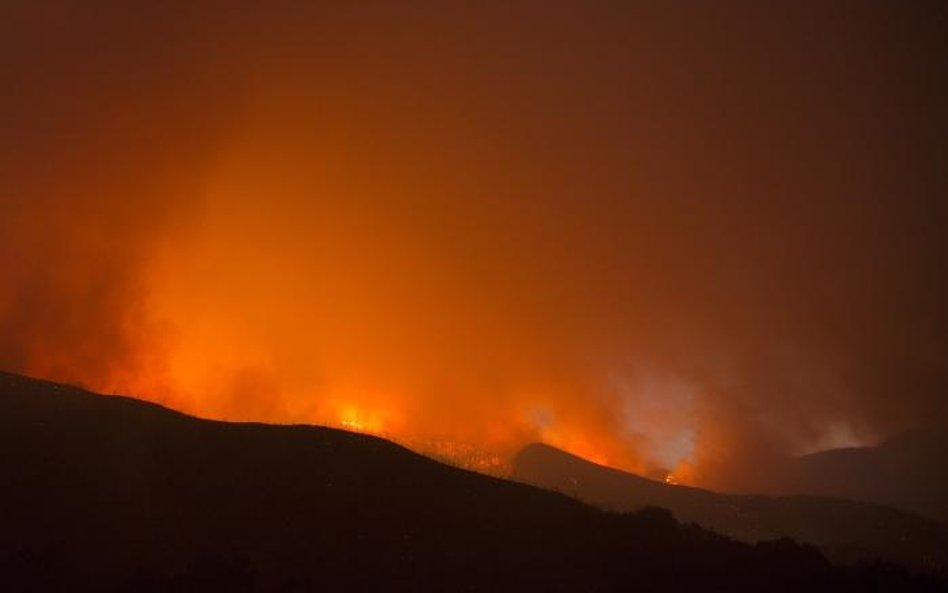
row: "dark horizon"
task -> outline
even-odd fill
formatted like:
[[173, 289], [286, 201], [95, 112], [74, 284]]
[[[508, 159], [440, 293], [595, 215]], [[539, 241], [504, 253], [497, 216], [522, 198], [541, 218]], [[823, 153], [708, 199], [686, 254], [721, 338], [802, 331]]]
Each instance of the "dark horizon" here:
[[[0, 446], [10, 454], [0, 457], [1, 507], [8, 513], [0, 537], [0, 586], [5, 591], [137, 592], [163, 591], [238, 592], [341, 590], [352, 591], [625, 591], [632, 587], [670, 591], [913, 591], [934, 593], [946, 590], [948, 527], [881, 507], [815, 497], [777, 499], [748, 496], [742, 514], [772, 503], [768, 521], [773, 537], [729, 538], [693, 523], [687, 512], [649, 506], [622, 514], [598, 510], [558, 493], [453, 468], [376, 437], [323, 427], [232, 423], [198, 419], [134, 398], [102, 396], [66, 386], [0, 372]], [[780, 537], [781, 522], [798, 530], [798, 535], [836, 534], [812, 543]], [[655, 484], [683, 492], [691, 489]]]

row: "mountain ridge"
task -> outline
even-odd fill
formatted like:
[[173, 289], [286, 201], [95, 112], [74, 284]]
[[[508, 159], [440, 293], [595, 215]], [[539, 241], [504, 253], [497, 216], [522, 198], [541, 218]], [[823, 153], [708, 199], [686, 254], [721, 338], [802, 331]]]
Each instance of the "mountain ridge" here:
[[948, 566], [948, 527], [938, 522], [907, 512], [869, 503], [822, 496], [801, 495], [779, 496], [748, 494], [724, 494], [693, 487], [667, 484], [597, 464], [547, 445], [534, 443], [522, 449], [514, 460], [513, 478], [522, 482], [554, 490], [614, 512], [630, 512], [645, 506], [667, 507], [682, 522], [693, 523], [742, 541], [752, 542], [786, 537], [817, 546], [832, 558], [847, 562], [876, 557], [907, 564], [918, 570], [945, 571]]
[[834, 567], [816, 549], [785, 540], [750, 546], [674, 520], [668, 512], [654, 509], [634, 514], [608, 514], [556, 493], [447, 466], [382, 439], [323, 427], [205, 421], [131, 398], [97, 395], [78, 389], [0, 372], [0, 473], [6, 484], [0, 491], [0, 508], [8, 510], [0, 538], [0, 587], [7, 591], [305, 591], [321, 589], [363, 591], [620, 591], [639, 586], [680, 592], [706, 586], [735, 591], [777, 590], [858, 591], [870, 584], [889, 590], [945, 591], [945, 583], [889, 566]]
[[944, 452], [948, 450], [948, 427], [930, 427], [896, 434], [876, 446], [834, 449], [812, 453], [789, 461], [787, 470], [777, 472], [785, 474], [784, 490], [863, 500], [921, 514], [948, 524], [948, 467], [943, 460]]

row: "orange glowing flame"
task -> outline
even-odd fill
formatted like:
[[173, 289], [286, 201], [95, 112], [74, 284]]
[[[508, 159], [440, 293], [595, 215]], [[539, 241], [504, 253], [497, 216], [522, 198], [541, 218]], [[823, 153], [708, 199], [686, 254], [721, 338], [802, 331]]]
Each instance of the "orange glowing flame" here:
[[376, 435], [385, 435], [384, 422], [381, 417], [358, 407], [354, 405], [347, 405], [342, 408], [339, 416], [338, 423], [342, 428], [355, 432]]
[[[560, 282], [553, 277], [525, 290], [514, 267], [484, 283], [480, 274], [498, 262], [476, 258], [466, 267], [430, 244], [441, 235], [421, 228], [410, 207], [413, 194], [372, 198], [390, 190], [372, 185], [373, 174], [310, 182], [309, 168], [285, 170], [288, 163], [325, 166], [311, 161], [314, 154], [331, 161], [331, 155], [306, 149], [274, 159], [270, 148], [296, 136], [295, 128], [254, 133], [224, 150], [216, 169], [209, 171], [200, 228], [169, 231], [166, 241], [157, 241], [142, 273], [145, 290], [129, 339], [139, 357], [104, 370], [62, 365], [55, 357], [30, 365], [27, 371], [52, 378], [77, 379], [96, 390], [134, 394], [201, 417], [229, 420], [321, 424], [389, 438], [421, 452], [480, 472], [503, 473], [518, 450], [531, 442], [544, 442], [599, 464], [636, 472], [654, 469], [615, 416], [616, 395], [599, 367], [578, 368], [572, 327], [558, 327], [559, 317], [525, 315], [523, 303]], [[654, 416], [642, 420], [660, 432], [666, 417]]]
[[688, 460], [681, 460], [677, 465], [674, 470], [670, 472], [665, 476], [664, 481], [666, 484], [675, 485], [690, 485], [694, 484], [694, 468], [692, 462]]

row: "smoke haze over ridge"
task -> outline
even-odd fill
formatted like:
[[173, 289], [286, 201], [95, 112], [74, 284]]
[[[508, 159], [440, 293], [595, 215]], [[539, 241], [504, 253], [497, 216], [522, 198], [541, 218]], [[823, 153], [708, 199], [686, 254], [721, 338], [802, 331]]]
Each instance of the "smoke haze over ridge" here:
[[740, 488], [747, 469], [775, 455], [875, 440], [946, 415], [945, 159], [946, 155], [944, 11], [938, 3], [838, 2], [777, 7], [735, 2], [714, 9], [683, 2], [658, 8], [636, 3], [437, 3], [171, 2], [145, 9], [106, 1], [15, 1], [3, 7], [2, 67], [9, 91], [0, 96], [0, 146], [0, 367], [108, 390], [126, 391], [208, 417], [339, 424], [411, 441], [452, 440], [503, 453], [537, 439], [628, 469], [647, 471], [686, 463], [687, 479], [712, 487]]

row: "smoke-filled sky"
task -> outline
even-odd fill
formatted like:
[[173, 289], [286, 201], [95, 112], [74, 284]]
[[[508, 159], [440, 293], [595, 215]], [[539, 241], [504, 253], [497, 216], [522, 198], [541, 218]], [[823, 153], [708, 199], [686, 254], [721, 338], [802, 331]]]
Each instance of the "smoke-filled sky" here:
[[748, 473], [772, 457], [876, 440], [948, 416], [948, 286], [946, 282], [948, 158], [946, 7], [940, 1], [686, 2], [411, 2], [8, 0], [0, 8], [0, 367], [149, 399], [207, 417], [335, 424], [376, 432], [443, 455], [474, 450], [503, 457], [530, 441], [544, 441], [619, 467], [648, 472], [672, 470], [698, 485], [740, 489]]

